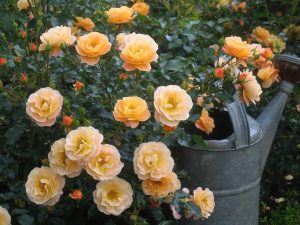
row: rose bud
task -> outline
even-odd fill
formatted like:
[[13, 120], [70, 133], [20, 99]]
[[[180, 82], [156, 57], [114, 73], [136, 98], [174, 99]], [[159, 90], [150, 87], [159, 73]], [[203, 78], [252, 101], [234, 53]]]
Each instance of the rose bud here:
[[15, 63], [17, 63], [17, 64], [21, 62], [21, 58], [19, 57], [15, 57]]
[[177, 127], [172, 127], [164, 124], [163, 126], [163, 130], [167, 132], [171, 132], [175, 131]]
[[21, 76], [20, 80], [21, 78], [21, 81], [26, 82], [28, 79], [26, 73], [22, 73]]
[[77, 189], [75, 190], [73, 190], [69, 195], [72, 199], [77, 200], [81, 200], [83, 197], [83, 195], [81, 191]]
[[2, 66], [6, 64], [7, 64], [7, 60], [4, 58], [0, 58], [0, 66]]
[[119, 79], [123, 80], [127, 80], [128, 79], [128, 75], [126, 73], [122, 73], [119, 75]]
[[37, 47], [36, 44], [32, 43], [31, 42], [30, 49], [32, 52], [36, 52], [37, 51]]
[[261, 53], [262, 57], [263, 57], [267, 59], [269, 59], [273, 58], [273, 53], [271, 48], [266, 48], [262, 54]]
[[215, 77], [220, 79], [224, 78], [224, 69], [222, 68], [218, 68], [216, 69], [215, 70]]
[[24, 40], [27, 36], [27, 32], [22, 30], [21, 32], [20, 30], [20, 35]]
[[72, 125], [73, 121], [72, 116], [64, 116], [63, 119], [63, 125], [68, 126]]
[[84, 86], [84, 84], [82, 82], [78, 81], [76, 81], [74, 85], [73, 85], [76, 91], [80, 91]]

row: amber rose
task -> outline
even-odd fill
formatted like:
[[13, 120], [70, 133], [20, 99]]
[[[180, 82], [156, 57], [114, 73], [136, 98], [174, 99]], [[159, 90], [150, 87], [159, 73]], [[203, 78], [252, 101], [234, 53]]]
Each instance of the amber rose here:
[[251, 36], [253, 38], [257, 41], [260, 42], [264, 42], [270, 35], [269, 31], [259, 26], [254, 29], [253, 30]]
[[29, 6], [34, 7], [34, 0], [19, 0], [17, 3], [17, 5], [19, 9], [20, 10], [24, 10], [28, 8]]
[[70, 46], [71, 45], [76, 41], [76, 37], [72, 35], [72, 32], [70, 27], [62, 26], [57, 26], [54, 28], [49, 29], [45, 34], [44, 32], [40, 38], [40, 39], [42, 43], [39, 47], [39, 50], [42, 51], [46, 50], [47, 46], [51, 47], [50, 55], [55, 57], [61, 54], [61, 46], [64, 45]]
[[65, 145], [66, 141], [63, 137], [62, 139], [55, 141], [53, 145], [51, 146], [51, 150], [48, 155], [49, 162], [51, 167], [53, 171], [62, 176], [67, 176], [70, 178], [76, 177], [77, 176], [81, 173], [82, 167], [77, 161], [70, 160], [66, 155], [65, 152]]
[[139, 179], [143, 180], [150, 179], [155, 180], [159, 180], [164, 177], [168, 175], [173, 169], [174, 165], [174, 161], [171, 156], [171, 152], [165, 144], [161, 142], [149, 142], [147, 143], [142, 143], [139, 147], [135, 149], [133, 161], [135, 173], [138, 175]]
[[264, 42], [265, 45], [272, 48], [272, 51], [275, 53], [280, 53], [286, 48], [286, 44], [283, 39], [282, 39], [279, 37], [274, 35], [270, 35]]
[[200, 187], [199, 187], [193, 192], [192, 201], [199, 207], [200, 207], [202, 215], [202, 217], [207, 219], [213, 212], [214, 210], [215, 205], [214, 196], [212, 192], [207, 188], [204, 190]]
[[142, 182], [142, 187], [144, 194], [149, 195], [155, 198], [162, 198], [167, 196], [168, 194], [173, 193], [178, 190], [180, 189], [181, 185], [180, 181], [178, 180], [177, 175], [173, 172], [171, 172], [166, 176], [157, 181], [149, 179]]
[[239, 59], [239, 60], [245, 67], [245, 60], [249, 59], [253, 55], [251, 46], [245, 41], [241, 41], [243, 40], [239, 37], [233, 36], [229, 37], [226, 37], [225, 40], [224, 44], [223, 51], [229, 55], [230, 55]]
[[110, 180], [99, 182], [96, 187], [96, 189], [93, 193], [93, 198], [98, 208], [98, 210], [102, 212], [107, 215], [111, 215], [118, 216], [124, 211], [132, 205], [133, 199], [133, 191], [131, 185], [126, 181], [120, 178], [116, 177]]
[[28, 179], [25, 185], [27, 195], [32, 202], [43, 205], [52, 206], [58, 202], [61, 195], [63, 193], [62, 190], [65, 184], [65, 179], [61, 176], [55, 173], [51, 168], [45, 167], [35, 168], [28, 174]]
[[171, 85], [167, 86], [162, 86], [158, 87], [154, 93], [154, 105], [156, 110], [155, 113], [155, 119], [159, 122], [172, 127], [176, 127], [179, 123], [181, 121], [188, 119], [190, 110], [192, 109], [193, 103], [191, 98], [185, 90], [176, 85]]
[[87, 31], [92, 31], [94, 29], [95, 25], [94, 23], [90, 18], [76, 17], [77, 22], [74, 23], [75, 26], [79, 28], [83, 28]]
[[86, 169], [87, 173], [93, 177], [96, 180], [102, 181], [111, 179], [118, 175], [121, 171], [124, 165], [121, 161], [121, 157], [119, 152], [117, 148], [111, 145], [107, 144], [105, 144], [100, 147], [97, 155], [93, 157], [88, 161], [86, 165]]
[[0, 225], [11, 225], [11, 217], [8, 211], [6, 210], [8, 209], [6, 209], [1, 206], [0, 207]]
[[111, 45], [107, 37], [103, 34], [96, 32], [91, 32], [91, 33], [81, 36], [77, 42], [76, 49], [77, 53], [81, 56], [81, 61], [90, 65], [94, 65], [99, 61], [100, 57], [110, 51]]
[[275, 82], [279, 82], [279, 70], [275, 68], [272, 62], [269, 62], [266, 67], [262, 68], [258, 71], [257, 76], [263, 81], [262, 83], [262, 87], [264, 88], [268, 88]]
[[87, 161], [92, 157], [96, 155], [99, 148], [103, 140], [103, 135], [99, 133], [100, 132], [96, 129], [90, 126], [91, 127], [80, 127], [68, 133], [67, 138], [66, 136], [65, 152], [68, 158], [75, 161], [82, 161], [86, 162]]
[[157, 61], [159, 55], [155, 52], [158, 50], [158, 45], [150, 36], [141, 34], [137, 34], [133, 33], [128, 35], [123, 36], [117, 43], [120, 44], [119, 49], [122, 50], [120, 56], [124, 62], [123, 67], [126, 71], [131, 71], [137, 69], [141, 71], [145, 71], [147, 72], [151, 70], [151, 62]]
[[138, 13], [142, 15], [147, 16], [149, 14], [150, 10], [150, 6], [147, 4], [143, 2], [139, 2], [135, 3], [132, 7], [133, 10]]
[[105, 12], [108, 17], [108, 21], [109, 23], [120, 24], [127, 23], [131, 22], [134, 18], [133, 13], [134, 13], [133, 9], [130, 8], [126, 6], [123, 6], [119, 8], [112, 8], [108, 11]]
[[36, 92], [30, 95], [27, 101], [26, 106], [26, 111], [29, 116], [36, 122], [38, 126], [52, 126], [56, 121], [56, 119], [60, 114], [62, 108], [63, 102], [63, 97], [59, 92], [48, 87], [44, 88], [41, 88]]
[[125, 97], [121, 100], [118, 100], [116, 104], [115, 105], [113, 114], [116, 121], [123, 122], [127, 127], [136, 128], [139, 124], [139, 122], [141, 122], [145, 121], [149, 119], [151, 115], [150, 111], [148, 110], [148, 106], [145, 100], [142, 99], [136, 96], [132, 96], [134, 97]]
[[242, 75], [246, 77], [244, 79], [243, 77], [243, 82], [241, 84], [242, 89], [241, 92], [242, 92], [241, 95], [242, 100], [248, 105], [252, 102], [254, 104], [259, 101], [260, 101], [260, 95], [262, 92], [262, 91], [261, 87], [257, 81], [255, 76], [253, 76], [252, 72], [251, 72], [247, 70], [241, 74]]
[[210, 117], [208, 111], [205, 109], [203, 109], [200, 116], [196, 122], [195, 121], [195, 126], [199, 129], [207, 133], [208, 134], [210, 134], [215, 127], [214, 120], [214, 119]]

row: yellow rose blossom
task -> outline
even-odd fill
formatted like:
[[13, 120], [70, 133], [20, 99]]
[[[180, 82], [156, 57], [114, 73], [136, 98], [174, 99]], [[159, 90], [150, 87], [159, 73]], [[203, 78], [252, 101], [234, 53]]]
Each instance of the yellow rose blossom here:
[[119, 8], [112, 8], [108, 11], [105, 12], [108, 17], [108, 21], [109, 23], [120, 24], [127, 23], [131, 22], [134, 18], [133, 13], [134, 13], [133, 9], [130, 8], [126, 6], [123, 6]]
[[157, 61], [158, 57], [156, 51], [158, 50], [158, 46], [155, 42], [150, 36], [141, 34], [137, 34], [133, 33], [133, 34], [126, 35], [121, 39], [119, 49], [122, 50], [120, 56], [124, 62], [123, 67], [126, 71], [131, 71], [137, 69], [143, 71], [150, 71], [151, 67], [150, 62]]
[[49, 152], [48, 157], [51, 169], [58, 174], [62, 176], [67, 176], [70, 178], [76, 177], [77, 176], [81, 173], [82, 167], [77, 161], [70, 160], [66, 155], [65, 152], [65, 145], [66, 141], [63, 137], [62, 139], [55, 141], [51, 147], [51, 151]]
[[176, 127], [179, 123], [181, 121], [188, 119], [190, 110], [192, 109], [193, 103], [191, 97], [187, 94], [185, 90], [181, 89], [178, 85], [169, 85], [167, 86], [162, 86], [158, 87], [154, 93], [154, 105], [156, 110], [155, 113], [155, 119], [159, 122], [172, 127]]
[[11, 225], [11, 217], [8, 211], [6, 210], [8, 209], [6, 209], [1, 206], [0, 207], [0, 225]]
[[262, 92], [262, 91], [261, 87], [257, 81], [255, 75], [254, 77], [251, 71], [247, 70], [241, 74], [246, 75], [241, 84], [242, 91], [241, 89], [241, 96], [242, 100], [248, 105], [252, 102], [254, 104], [259, 101], [260, 101], [260, 95]]
[[266, 29], [259, 26], [254, 29], [253, 30], [251, 36], [253, 38], [257, 41], [260, 42], [264, 42], [270, 35], [269, 31]]
[[193, 192], [192, 201], [199, 207], [200, 207], [202, 215], [202, 217], [207, 219], [211, 214], [214, 210], [215, 205], [214, 196], [212, 192], [207, 188], [204, 190], [200, 187], [199, 187]]
[[100, 180], [100, 181], [112, 179], [120, 173], [124, 165], [121, 161], [121, 157], [119, 152], [117, 148], [111, 145], [107, 144], [101, 146], [99, 150], [97, 155], [93, 157], [87, 162], [86, 166], [86, 170], [88, 174], [92, 176], [95, 180]]
[[17, 5], [19, 9], [20, 10], [24, 10], [28, 8], [29, 6], [34, 7], [34, 0], [19, 0], [17, 3]]
[[29, 173], [27, 181], [25, 185], [27, 195], [32, 202], [43, 205], [52, 206], [58, 202], [61, 195], [63, 193], [62, 190], [65, 184], [65, 179], [61, 176], [55, 173], [51, 168], [45, 167], [38, 168], [36, 167]]
[[56, 26], [56, 27], [49, 29], [47, 32], [43, 33], [40, 39], [42, 43], [39, 47], [39, 50], [42, 51], [46, 50], [47, 45], [51, 48], [50, 55], [55, 57], [61, 54], [61, 47], [63, 44], [69, 46], [73, 44], [76, 40], [76, 38], [72, 33], [72, 31], [70, 27], [62, 26]]
[[214, 119], [210, 117], [208, 111], [205, 109], [203, 109], [199, 118], [195, 123], [195, 126], [199, 129], [207, 133], [208, 134], [210, 134], [215, 127], [214, 120]]
[[118, 49], [122, 51], [128, 44], [136, 42], [146, 42], [150, 44], [155, 52], [158, 50], [158, 44], [148, 35], [142, 34], [138, 34], [134, 32], [129, 34], [121, 33], [116, 36], [117, 44]]
[[147, 4], [143, 2], [139, 2], [135, 3], [132, 7], [132, 9], [136, 12], [141, 14], [142, 15], [147, 16], [149, 14], [150, 10], [150, 6]]
[[239, 61], [245, 66], [246, 66], [245, 60], [248, 60], [253, 55], [251, 46], [245, 41], [241, 41], [243, 40], [239, 37], [233, 36], [229, 37], [226, 37], [225, 40], [223, 50], [226, 53], [231, 56], [238, 58]]
[[113, 114], [116, 121], [122, 122], [127, 126], [132, 128], [136, 128], [139, 124], [139, 122], [141, 122], [145, 121], [149, 119], [151, 115], [150, 111], [148, 110], [148, 106], [145, 100], [142, 99], [136, 96], [132, 96], [134, 97], [125, 97], [121, 100], [118, 100], [116, 104], [115, 105]]
[[178, 190], [180, 189], [181, 185], [180, 181], [178, 180], [177, 175], [173, 172], [171, 172], [166, 176], [157, 181], [149, 179], [142, 182], [142, 187], [144, 194], [149, 195], [155, 198], [162, 198], [168, 196], [169, 193], [173, 193]]
[[281, 53], [286, 47], [286, 43], [279, 37], [274, 35], [270, 35], [264, 42], [264, 44], [268, 47], [272, 48], [272, 51], [275, 53]]
[[93, 198], [98, 208], [98, 210], [102, 212], [107, 215], [111, 215], [118, 216], [124, 211], [132, 205], [133, 199], [133, 191], [131, 186], [128, 182], [120, 178], [116, 177], [110, 180], [99, 182], [96, 187], [96, 189], [93, 193]]
[[264, 88], [269, 88], [275, 81], [278, 82], [279, 82], [279, 70], [275, 68], [272, 62], [269, 62], [266, 66], [262, 68], [258, 71], [257, 76], [263, 81], [262, 86]]
[[52, 126], [56, 121], [56, 119], [60, 114], [62, 108], [63, 102], [63, 98], [61, 94], [59, 92], [48, 87], [44, 88], [41, 88], [36, 92], [30, 95], [26, 103], [26, 111], [29, 116], [36, 122], [38, 126]]
[[66, 138], [65, 151], [68, 158], [75, 161], [82, 161], [86, 162], [87, 161], [92, 157], [96, 155], [99, 148], [100, 147], [103, 140], [103, 135], [99, 133], [100, 132], [96, 129], [90, 126], [91, 127], [80, 127], [73, 131], [69, 132]]
[[83, 28], [87, 31], [92, 31], [94, 29], [95, 25], [94, 23], [90, 18], [76, 17], [77, 22], [73, 24], [75, 25], [75, 26], [79, 28]]
[[138, 175], [139, 179], [144, 180], [150, 179], [155, 180], [159, 180], [164, 177], [168, 175], [173, 169], [174, 165], [174, 161], [171, 156], [171, 152], [165, 144], [161, 142], [149, 142], [147, 143], [142, 143], [139, 147], [135, 149], [133, 161], [135, 173]]
[[107, 37], [103, 34], [96, 32], [92, 32], [90, 33], [82, 36], [78, 39], [76, 47], [76, 50], [80, 56], [81, 60], [83, 63], [87, 63], [89, 65], [94, 65], [99, 61], [100, 57], [110, 51], [111, 45]]

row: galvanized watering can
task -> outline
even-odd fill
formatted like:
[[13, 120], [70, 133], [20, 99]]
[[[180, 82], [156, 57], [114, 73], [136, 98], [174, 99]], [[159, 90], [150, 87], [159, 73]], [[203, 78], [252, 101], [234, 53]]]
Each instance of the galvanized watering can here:
[[180, 220], [177, 224], [184, 225], [192, 225], [196, 224], [203, 225], [258, 225], [259, 219], [260, 182], [267, 158], [283, 111], [289, 95], [292, 91], [295, 83], [300, 81], [300, 59], [298, 58], [285, 55], [279, 55], [274, 62], [279, 66], [283, 80], [280, 85], [279, 91], [273, 99], [256, 120], [247, 114], [244, 107], [237, 98], [231, 103], [227, 104], [227, 108], [232, 124], [233, 130], [233, 134], [227, 138], [222, 140], [212, 140], [206, 141], [208, 149], [192, 148], [181, 147], [175, 151], [180, 160], [180, 164], [188, 173], [190, 178], [186, 185], [191, 190], [200, 186], [206, 188], [206, 187], [214, 192], [216, 205], [214, 213], [206, 220], [195, 222], [191, 220]]

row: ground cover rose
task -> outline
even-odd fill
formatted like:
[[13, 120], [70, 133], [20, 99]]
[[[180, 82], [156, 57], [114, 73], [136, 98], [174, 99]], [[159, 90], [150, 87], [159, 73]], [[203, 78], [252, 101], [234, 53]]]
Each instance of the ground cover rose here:
[[192, 109], [193, 103], [191, 98], [185, 90], [176, 85], [170, 85], [166, 86], [161, 86], [156, 89], [154, 93], [154, 105], [156, 110], [155, 113], [155, 119], [159, 122], [172, 127], [176, 127], [179, 123], [181, 121], [188, 119], [190, 110]]
[[76, 49], [77, 52], [80, 56], [81, 61], [89, 65], [94, 65], [99, 61], [100, 57], [110, 51], [111, 45], [107, 37], [103, 34], [96, 32], [91, 32], [91, 33], [84, 35], [80, 37], [79, 38], [77, 42]]
[[87, 162], [86, 166], [86, 170], [88, 174], [92, 176], [95, 180], [100, 180], [100, 181], [112, 179], [120, 173], [124, 165], [121, 161], [121, 156], [117, 148], [112, 145], [107, 144], [100, 146], [98, 153]]
[[47, 167], [42, 167], [40, 168], [36, 167], [29, 173], [27, 181], [25, 185], [27, 195], [30, 200], [36, 204], [43, 205], [52, 206], [58, 202], [60, 197], [63, 193], [62, 190], [65, 184], [65, 178], [55, 173], [51, 168]]
[[48, 155], [49, 163], [53, 171], [62, 176], [67, 176], [71, 178], [78, 176], [81, 172], [82, 170], [82, 166], [76, 161], [70, 160], [67, 156], [65, 152], [65, 146], [66, 140], [67, 139], [63, 138], [54, 142], [52, 146], [51, 145], [51, 150]]
[[123, 6], [119, 8], [112, 8], [105, 12], [108, 17], [108, 22], [111, 23], [118, 24], [122, 24], [131, 22], [134, 18], [133, 14], [134, 12], [134, 10], [126, 6]]
[[200, 116], [196, 122], [195, 121], [195, 126], [199, 129], [207, 133], [208, 134], [210, 134], [215, 127], [214, 121], [213, 118], [210, 117], [208, 111], [205, 109], [203, 109]]
[[100, 147], [103, 140], [103, 135], [96, 129], [90, 126], [91, 127], [80, 127], [75, 130], [73, 130], [69, 132], [66, 138], [65, 151], [68, 158], [75, 161], [81, 161], [85, 162], [87, 161], [92, 157], [96, 155], [99, 148]]
[[279, 82], [279, 70], [275, 68], [275, 67], [272, 62], [269, 62], [266, 66], [262, 68], [258, 71], [257, 76], [263, 81], [262, 83], [262, 87], [264, 88], [268, 88], [275, 82]]
[[132, 9], [136, 12], [141, 14], [142, 15], [147, 16], [149, 14], [150, 10], [150, 6], [144, 2], [139, 2], [135, 3], [132, 7]]
[[11, 225], [11, 217], [8, 211], [6, 210], [8, 209], [6, 209], [1, 206], [0, 207], [0, 224], [3, 225]]
[[143, 122], [149, 119], [151, 115], [150, 111], [148, 110], [148, 106], [145, 100], [142, 99], [136, 96], [131, 96], [133, 97], [125, 97], [120, 100], [117, 101], [114, 108], [113, 115], [116, 121], [122, 122], [128, 127], [135, 128], [140, 124], [138, 123]]
[[17, 3], [17, 5], [19, 9], [20, 10], [24, 10], [28, 8], [30, 6], [34, 7], [34, 0], [19, 0]]
[[62, 26], [57, 26], [55, 27], [50, 29], [46, 32], [41, 35], [40, 39], [42, 43], [40, 44], [39, 49], [41, 51], [47, 50], [46, 49], [48, 45], [50, 48], [50, 55], [55, 57], [60, 55], [63, 51], [61, 49], [62, 45], [70, 46], [71, 45], [76, 41], [76, 37], [73, 35], [70, 27]]
[[87, 31], [92, 31], [94, 29], [95, 25], [94, 23], [90, 18], [76, 17], [77, 22], [74, 23], [75, 26], [79, 28], [83, 28]]
[[212, 192], [207, 188], [204, 190], [200, 187], [197, 188], [197, 189], [193, 191], [192, 201], [201, 209], [202, 217], [207, 219], [211, 214], [214, 210], [215, 205], [214, 196]]
[[107, 215], [111, 215], [118, 216], [124, 211], [131, 206], [133, 199], [133, 191], [131, 186], [128, 182], [120, 178], [116, 177], [110, 180], [99, 182], [96, 187], [96, 189], [93, 193], [93, 198], [98, 208], [98, 210], [102, 212]]
[[60, 114], [62, 108], [63, 102], [63, 96], [56, 90], [51, 89], [53, 88], [47, 87], [46, 88], [42, 88], [40, 89], [36, 92], [30, 95], [26, 103], [26, 111], [29, 116], [36, 122], [38, 126], [51, 126], [55, 123], [57, 118]]
[[268, 37], [269, 39], [270, 33], [267, 29], [266, 29], [260, 26], [259, 26], [254, 29], [253, 30], [251, 36], [253, 38], [257, 41], [260, 42], [264, 42]]
[[171, 152], [165, 144], [161, 142], [148, 142], [146, 143], [142, 143], [139, 147], [135, 149], [133, 161], [134, 171], [141, 180], [151, 179], [154, 180], [159, 180], [162, 178], [167, 176], [173, 169], [174, 165], [174, 161], [171, 156]]

